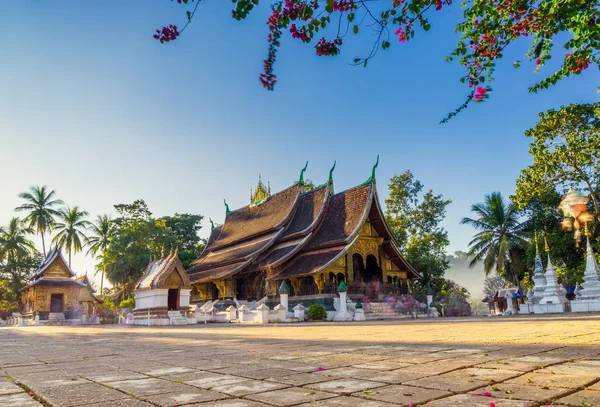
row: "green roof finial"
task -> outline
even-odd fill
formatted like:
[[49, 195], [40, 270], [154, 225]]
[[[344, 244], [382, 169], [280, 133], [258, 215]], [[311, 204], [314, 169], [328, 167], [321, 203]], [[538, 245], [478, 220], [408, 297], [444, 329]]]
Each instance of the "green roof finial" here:
[[211, 231], [215, 229], [215, 227], [214, 223], [210, 217], [209, 220], [211, 224]]
[[428, 283], [426, 291], [427, 294], [433, 294], [433, 290], [430, 284], [431, 283]]
[[373, 166], [371, 178], [372, 181], [375, 181], [375, 176], [376, 168], [378, 167], [379, 161], [379, 155], [377, 155], [377, 157], [375, 165]]
[[348, 289], [347, 286], [344, 281], [341, 281], [338, 287], [338, 292], [347, 292]]
[[328, 181], [330, 184], [333, 183], [333, 177], [332, 179], [334, 168], [335, 170], [336, 165], [336, 161], [334, 161], [333, 167], [330, 169]]
[[282, 280], [282, 282], [279, 288], [279, 294], [289, 294], [290, 290], [288, 285], [287, 284], [286, 280]]
[[363, 183], [359, 186], [363, 186], [373, 182], [375, 182], [375, 178], [376, 168], [378, 167], [379, 161], [379, 155], [377, 155], [377, 159], [375, 164], [372, 169], [372, 173], [370, 177]]
[[231, 213], [231, 212], [227, 203], [225, 199], [224, 198], [224, 203], [226, 210], [226, 215]]
[[304, 183], [304, 173], [306, 170], [308, 165], [308, 161], [307, 161], [304, 168], [301, 171], [298, 183], [299, 185], [303, 185]]

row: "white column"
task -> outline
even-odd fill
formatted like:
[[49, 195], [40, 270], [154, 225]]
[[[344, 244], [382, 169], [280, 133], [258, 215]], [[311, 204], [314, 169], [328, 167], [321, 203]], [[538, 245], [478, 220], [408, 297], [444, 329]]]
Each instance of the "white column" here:
[[283, 294], [280, 294], [280, 304], [286, 308], [286, 310], [289, 308], [288, 297], [289, 294], [285, 293], [281, 293]]
[[430, 308], [431, 306], [432, 301], [433, 303], [433, 295], [429, 294], [426, 295], [427, 299], [427, 308]]

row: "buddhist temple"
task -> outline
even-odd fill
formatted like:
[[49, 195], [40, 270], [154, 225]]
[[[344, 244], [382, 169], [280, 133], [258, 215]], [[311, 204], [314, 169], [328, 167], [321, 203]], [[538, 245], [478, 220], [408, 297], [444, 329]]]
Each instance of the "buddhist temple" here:
[[187, 271], [196, 299], [200, 301], [223, 299], [256, 300], [266, 296], [275, 297], [279, 286], [285, 280], [290, 287], [290, 296], [317, 296], [334, 293], [342, 280], [348, 285], [348, 293], [368, 290], [373, 285], [407, 292], [409, 281], [421, 276], [408, 264], [399, 251], [398, 244], [386, 222], [378, 197], [375, 176], [376, 164], [366, 182], [335, 194], [333, 179], [334, 165], [325, 184], [313, 186], [304, 181], [305, 165], [296, 183], [274, 194], [260, 179], [248, 205], [232, 211], [226, 203], [225, 220], [222, 225], [213, 225], [205, 250], [190, 266]]
[[87, 289], [86, 284], [75, 279], [75, 274], [70, 268], [61, 253], [60, 248], [54, 247], [48, 254], [36, 272], [30, 279], [30, 283], [21, 289], [21, 299], [24, 318], [32, 318], [36, 313], [41, 320], [50, 319], [60, 320], [71, 319], [78, 319], [81, 310], [80, 303], [80, 297], [82, 289]]
[[97, 318], [96, 313], [97, 305], [101, 303], [101, 300], [96, 296], [96, 292], [91, 283], [86, 273], [85, 275], [75, 278], [76, 281], [85, 285], [85, 289], [80, 289], [79, 302], [81, 306], [81, 317], [87, 321], [91, 321]]
[[192, 288], [187, 275], [178, 256], [178, 250], [171, 250], [166, 256], [163, 249], [160, 259], [151, 260], [140, 278], [136, 284], [134, 292], [136, 306], [133, 312], [133, 324], [150, 325], [166, 325], [173, 324], [174, 319], [180, 324], [193, 323], [186, 320], [189, 307], [190, 294]]

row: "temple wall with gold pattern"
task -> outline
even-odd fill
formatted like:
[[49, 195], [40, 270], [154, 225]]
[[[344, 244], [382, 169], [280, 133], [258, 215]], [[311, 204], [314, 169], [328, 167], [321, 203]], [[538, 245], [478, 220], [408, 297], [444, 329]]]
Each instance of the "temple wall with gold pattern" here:
[[85, 287], [75, 287], [71, 286], [67, 287], [53, 286], [33, 286], [21, 293], [21, 299], [24, 309], [24, 313], [39, 312], [51, 312], [51, 294], [63, 294], [63, 311], [76, 311], [80, 309], [79, 299], [81, 294], [80, 292]]

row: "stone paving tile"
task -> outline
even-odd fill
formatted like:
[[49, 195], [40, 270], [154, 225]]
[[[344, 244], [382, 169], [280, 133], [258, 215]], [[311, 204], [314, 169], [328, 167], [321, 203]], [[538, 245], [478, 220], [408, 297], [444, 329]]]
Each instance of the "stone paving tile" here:
[[534, 385], [538, 385], [542, 387], [553, 387], [574, 389], [589, 384], [595, 380], [595, 376], [573, 376], [561, 374], [550, 374], [533, 372], [535, 373], [528, 373], [522, 376], [505, 381], [507, 383], [511, 383], [527, 385], [529, 384]]
[[520, 371], [523, 372], [530, 372], [537, 369], [543, 367], [535, 363], [527, 362], [520, 361], [512, 359], [501, 359], [503, 360], [492, 361], [481, 364], [475, 365], [479, 368], [494, 369], [500, 368]]
[[279, 377], [272, 377], [265, 380], [269, 381], [296, 386], [304, 386], [304, 385], [332, 380], [334, 378], [317, 373], [299, 373], [294, 375]]
[[372, 370], [370, 374], [364, 373], [356, 378], [366, 379], [370, 379], [385, 383], [392, 384], [399, 384], [422, 378], [428, 375], [420, 373], [405, 372], [404, 369], [399, 369], [401, 370], [378, 372], [374, 373]]
[[596, 361], [599, 363], [594, 364], [577, 362], [561, 364], [547, 367], [543, 369], [537, 370], [536, 369], [536, 373], [562, 374], [576, 376], [590, 376], [600, 378], [600, 361]]
[[[154, 405], [137, 399], [131, 398], [126, 398], [128, 399], [116, 400], [110, 402], [110, 407], [153, 407]], [[98, 402], [100, 403], [85, 404], [84, 407], [107, 407], [107, 404], [104, 402]]]
[[152, 378], [147, 379], [127, 380], [115, 382], [108, 382], [104, 385], [120, 390], [138, 397], [164, 393], [181, 392], [192, 391], [193, 387], [160, 379]]
[[24, 384], [32, 390], [36, 392], [40, 389], [56, 387], [67, 386], [72, 386], [85, 385], [90, 383], [89, 381], [81, 378], [72, 376], [68, 378], [56, 378], [48, 377], [43, 380], [19, 380], [19, 382]]
[[249, 400], [239, 399], [229, 399], [225, 400], [198, 404], [187, 405], [186, 407], [268, 407], [268, 405], [261, 403]]
[[209, 372], [205, 372], [203, 378], [199, 372], [197, 378], [185, 382], [186, 384], [205, 389], [210, 389], [213, 387], [221, 385], [229, 385], [241, 382], [248, 380], [248, 379], [241, 377], [229, 375], [225, 375], [216, 373]]
[[452, 359], [447, 359], [428, 363], [420, 364], [408, 367], [402, 369], [408, 372], [429, 374], [430, 375], [441, 374], [454, 370], [471, 366], [477, 364], [476, 362], [468, 361], [464, 361]]
[[277, 406], [290, 406], [308, 402], [313, 403], [317, 401], [334, 397], [337, 397], [337, 394], [323, 392], [298, 388], [287, 388], [289, 389], [284, 389], [249, 395], [246, 398], [256, 401]]
[[597, 383], [592, 385], [586, 388], [589, 390], [593, 390], [600, 391], [600, 382]]
[[402, 383], [406, 385], [455, 392], [466, 392], [489, 384], [488, 381], [479, 380], [466, 376], [461, 376], [463, 377], [443, 375], [444, 376], [432, 376]]
[[401, 362], [386, 360], [383, 361], [378, 361], [365, 363], [361, 364], [353, 365], [353, 367], [366, 369], [381, 370], [394, 370], [412, 366], [414, 364]]
[[355, 397], [345, 396], [347, 397], [338, 397], [299, 405], [298, 407], [331, 406], [338, 407], [388, 407], [397, 406], [397, 404], [391, 404], [384, 402], [379, 401], [367, 400]]
[[444, 391], [419, 388], [410, 386], [392, 385], [365, 392], [365, 391], [354, 393], [353, 396], [364, 398], [368, 400], [376, 400], [405, 405], [422, 403], [439, 398], [451, 395], [453, 393]]
[[101, 383], [122, 381], [127, 380], [143, 379], [148, 377], [142, 374], [120, 370], [116, 370], [109, 372], [96, 375], [92, 374], [87, 374], [83, 376], [92, 381]]
[[24, 392], [22, 388], [11, 382], [6, 380], [0, 380], [0, 395], [5, 395]]
[[531, 401], [502, 399], [493, 397], [485, 397], [466, 394], [461, 394], [433, 401], [425, 405], [428, 407], [446, 407], [451, 406], [474, 407], [489, 407], [493, 402], [496, 407], [525, 407], [536, 406], [537, 404]]
[[40, 407], [43, 405], [38, 402], [26, 394], [22, 392], [21, 394], [17, 394], [0, 396], [0, 406], [5, 407]]
[[498, 383], [498, 384], [488, 386], [484, 388], [480, 388], [472, 391], [471, 394], [482, 394], [487, 392], [491, 393], [493, 397], [511, 399], [515, 399], [537, 401], [542, 401], [552, 399], [572, 392], [572, 389], [558, 388], [551, 388], [532, 385], [525, 385], [509, 383]]
[[305, 386], [305, 388], [348, 395], [360, 391], [378, 388], [387, 385], [385, 384], [372, 381], [352, 379], [350, 378], [343, 378], [330, 381], [310, 384]]
[[85, 404], [90, 404], [96, 402], [105, 402], [107, 406], [111, 401], [128, 398], [127, 395], [115, 390], [107, 388], [98, 384], [91, 383], [71, 386], [62, 386], [48, 387], [35, 390], [35, 394], [53, 406], [59, 406], [64, 407], [77, 406]]
[[289, 386], [278, 383], [256, 380], [246, 380], [244, 381], [238, 382], [230, 384], [226, 384], [213, 387], [212, 390], [238, 397], [250, 394], [263, 392], [285, 388]]
[[450, 377], [456, 377], [458, 380], [466, 376], [477, 380], [481, 380], [489, 382], [497, 382], [506, 380], [512, 378], [517, 377], [523, 374], [522, 372], [505, 369], [492, 369], [469, 368], [458, 370], [442, 375], [441, 377], [447, 376]]
[[580, 407], [583, 406], [600, 406], [600, 392], [591, 390], [583, 390], [557, 400], [552, 404], [574, 406]]
[[212, 370], [215, 372], [223, 374], [227, 374], [236, 375], [251, 379], [255, 379], [260, 380], [269, 378], [274, 377], [280, 377], [293, 375], [298, 373], [290, 370], [280, 369], [240, 369], [240, 367], [231, 367], [226, 369]]
[[175, 366], [171, 367], [166, 367], [144, 371], [140, 371], [140, 373], [150, 376], [164, 376], [168, 375], [186, 373], [194, 371], [194, 369], [186, 367]]
[[180, 392], [161, 394], [145, 397], [142, 399], [161, 406], [170, 407], [202, 402], [211, 401], [215, 401], [230, 398], [227, 396], [217, 392], [206, 390], [198, 389], [188, 386], [190, 389]]

